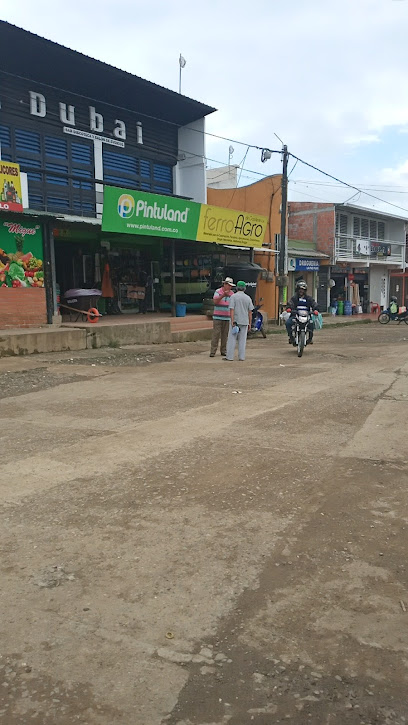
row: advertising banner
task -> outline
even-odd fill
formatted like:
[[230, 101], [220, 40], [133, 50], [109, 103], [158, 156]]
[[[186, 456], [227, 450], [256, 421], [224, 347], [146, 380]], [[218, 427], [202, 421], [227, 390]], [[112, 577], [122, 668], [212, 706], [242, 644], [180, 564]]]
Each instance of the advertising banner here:
[[252, 247], [261, 247], [265, 236], [267, 221], [267, 217], [215, 206], [211, 206], [202, 204], [196, 239], [198, 241], [210, 242], [222, 244]]
[[26, 221], [22, 225], [18, 222], [0, 220], [0, 286], [4, 286], [16, 288], [23, 287], [44, 287], [43, 261], [43, 250], [42, 231], [40, 225]]
[[18, 212], [23, 212], [20, 173], [20, 169], [19, 164], [0, 160], [0, 209], [5, 211]]
[[267, 225], [267, 217], [202, 204], [177, 198], [142, 192], [111, 187], [105, 187], [102, 226], [102, 231], [148, 236], [153, 236], [252, 247], [262, 247]]
[[166, 237], [167, 238], [195, 239], [200, 212], [200, 204], [181, 199], [132, 190], [128, 190], [112, 187], [105, 187], [102, 226], [102, 231], [114, 232], [137, 235]]

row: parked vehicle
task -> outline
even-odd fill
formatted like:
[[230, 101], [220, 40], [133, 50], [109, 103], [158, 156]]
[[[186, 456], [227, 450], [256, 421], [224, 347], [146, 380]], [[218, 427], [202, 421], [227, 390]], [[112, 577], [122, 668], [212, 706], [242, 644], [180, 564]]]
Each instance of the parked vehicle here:
[[[252, 337], [253, 336], [260, 332], [263, 338], [266, 338], [267, 335], [264, 322], [264, 317], [260, 309], [262, 305], [260, 304], [255, 306], [252, 312], [252, 321], [250, 330], [248, 332], [248, 336]], [[262, 303], [263, 299], [262, 297], [259, 303]]]
[[397, 298], [395, 297], [391, 297], [390, 304], [388, 308], [380, 313], [378, 317], [378, 321], [382, 324], [387, 324], [391, 321], [397, 321], [399, 325], [401, 322], [405, 322], [405, 324], [408, 324], [408, 310], [401, 312], [398, 311]]

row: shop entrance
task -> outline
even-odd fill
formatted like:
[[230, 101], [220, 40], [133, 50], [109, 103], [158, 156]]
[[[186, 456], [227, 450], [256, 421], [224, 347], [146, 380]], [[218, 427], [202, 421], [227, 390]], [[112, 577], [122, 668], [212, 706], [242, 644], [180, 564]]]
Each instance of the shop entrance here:
[[158, 287], [160, 271], [161, 241], [135, 247], [114, 240], [102, 240], [95, 238], [73, 240], [65, 237], [59, 239], [58, 230], [54, 231], [55, 269], [58, 295], [63, 299], [68, 290], [97, 290], [101, 292], [98, 298], [98, 309], [102, 314], [115, 315], [130, 313], [136, 314], [157, 311], [159, 307]]

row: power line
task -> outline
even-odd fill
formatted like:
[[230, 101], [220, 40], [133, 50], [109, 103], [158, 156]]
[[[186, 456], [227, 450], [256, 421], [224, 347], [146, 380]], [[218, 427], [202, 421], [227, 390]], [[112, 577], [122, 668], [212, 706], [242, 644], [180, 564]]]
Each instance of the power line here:
[[382, 203], [393, 207], [408, 213], [408, 209], [404, 208], [400, 206], [387, 201], [368, 192], [362, 192], [362, 190], [357, 187], [353, 185], [343, 181], [336, 177], [301, 159], [294, 154], [290, 153], [293, 158], [298, 160], [299, 162], [328, 177], [341, 184], [358, 192], [363, 193], [367, 196], [376, 200]]
[[[296, 162], [290, 173], [292, 173], [295, 167], [298, 162], [337, 182], [341, 185], [352, 189], [357, 192], [362, 193], [378, 202], [388, 205], [408, 213], [408, 209], [392, 203], [381, 198], [352, 184], [345, 182], [338, 178], [309, 163], [292, 153], [288, 153]], [[168, 124], [180, 129], [180, 124], [172, 121], [116, 105], [100, 99], [94, 99], [72, 91], [66, 91], [55, 86], [38, 81], [43, 86], [59, 92], [64, 91], [70, 94], [86, 100], [91, 100], [116, 109], [121, 110], [139, 117], [147, 118], [162, 123]], [[254, 144], [250, 144], [234, 139], [198, 129], [191, 128], [192, 131], [215, 138], [233, 143], [247, 146], [247, 151], [244, 160], [250, 148], [261, 150], [266, 150], [271, 153], [281, 154], [282, 150], [273, 150], [266, 147]], [[219, 164], [223, 164], [223, 162], [208, 157], [201, 154], [195, 154], [190, 151], [185, 151], [178, 148], [178, 152], [185, 153], [195, 157], [204, 158], [208, 161]], [[33, 82], [32, 80], [20, 75], [1, 70], [3, 74], [20, 80]], [[242, 167], [241, 172], [246, 171], [265, 179], [268, 175]], [[16, 103], [16, 99], [10, 96], [4, 95], [2, 97], [9, 98]], [[170, 154], [174, 155], [174, 149], [168, 149]], [[152, 151], [157, 149], [146, 147], [145, 149]], [[57, 117], [59, 114], [51, 114]]]
[[[62, 91], [86, 100], [90, 100], [96, 103], [100, 103], [115, 109], [124, 111], [132, 114], [136, 116], [145, 118], [159, 122], [168, 124], [178, 128], [182, 127], [179, 123], [127, 108], [113, 104], [105, 100], [89, 97], [79, 93], [61, 88], [39, 81], [35, 81], [20, 75], [1, 70], [0, 72], [6, 75], [23, 81], [36, 82], [45, 87], [60, 92]], [[251, 144], [241, 141], [198, 129], [190, 127], [191, 131], [222, 140], [260, 150], [266, 147]], [[268, 149], [272, 153], [281, 153], [281, 151]], [[8, 98], [15, 100], [14, 98], [3, 94], [3, 98]]]
[[[408, 194], [408, 190], [403, 191], [396, 188], [403, 185], [391, 185], [387, 188], [377, 188], [376, 189], [377, 185], [366, 185], [362, 184], [360, 187], [361, 191], [365, 191], [366, 190], [370, 191], [383, 193], [402, 194]], [[339, 184], [326, 182], [321, 182], [313, 180], [292, 180], [292, 184], [309, 185], [320, 186], [330, 188], [343, 188], [343, 184]]]

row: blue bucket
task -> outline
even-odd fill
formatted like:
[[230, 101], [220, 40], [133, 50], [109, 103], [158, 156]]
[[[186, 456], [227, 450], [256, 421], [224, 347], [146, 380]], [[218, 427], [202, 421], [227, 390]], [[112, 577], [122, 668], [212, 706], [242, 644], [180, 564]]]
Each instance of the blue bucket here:
[[352, 303], [349, 301], [345, 301], [344, 304], [344, 315], [349, 316], [352, 314]]
[[176, 306], [176, 317], [185, 317], [186, 315], [186, 307], [187, 307], [186, 303], [177, 303]]

